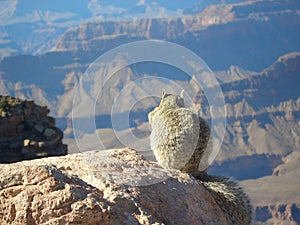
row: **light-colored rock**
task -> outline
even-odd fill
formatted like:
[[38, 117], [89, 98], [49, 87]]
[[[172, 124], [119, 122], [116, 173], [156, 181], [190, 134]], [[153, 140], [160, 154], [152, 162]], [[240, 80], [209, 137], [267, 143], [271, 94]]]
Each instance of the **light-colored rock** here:
[[[9, 164], [0, 164], [0, 224], [95, 224], [109, 225], [128, 224], [132, 225], [139, 224], [176, 224], [180, 225], [187, 224], [191, 225], [212, 224], [228, 224], [226, 216], [207, 190], [193, 178], [186, 174], [179, 171], [165, 171], [156, 164], [143, 160], [142, 156], [129, 148], [100, 151], [95, 151], [58, 157], [46, 158]], [[152, 177], [155, 181], [148, 185], [143, 180], [147, 172], [148, 178]], [[166, 175], [163, 180], [159, 180], [160, 175]], [[128, 185], [137, 181], [138, 186]]]
[[41, 141], [39, 142], [38, 143], [38, 147], [41, 148], [45, 147], [45, 142]]
[[23, 141], [24, 145], [23, 143], [24, 147], [26, 147], [30, 145], [30, 140], [28, 139], [26, 139]]

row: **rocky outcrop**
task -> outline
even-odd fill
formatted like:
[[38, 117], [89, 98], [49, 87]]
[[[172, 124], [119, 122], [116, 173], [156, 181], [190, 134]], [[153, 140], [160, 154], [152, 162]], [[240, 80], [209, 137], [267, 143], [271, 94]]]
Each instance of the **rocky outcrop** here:
[[67, 155], [67, 146], [62, 143], [63, 134], [61, 130], [55, 127], [55, 119], [48, 116], [49, 112], [46, 106], [38, 106], [32, 101], [23, 100], [7, 96], [0, 96], [0, 163], [7, 163], [14, 162], [26, 159], [30, 159], [48, 156], [61, 155]]
[[0, 164], [0, 224], [98, 224], [107, 225], [128, 224], [132, 225], [137, 224], [188, 224], [192, 225], [211, 224], [229, 224], [226, 216], [207, 190], [193, 178], [186, 174], [179, 171], [164, 171], [157, 164], [145, 161], [142, 156], [129, 148], [100, 151], [96, 151], [59, 157], [46, 158], [20, 162], [13, 164]]
[[[266, 0], [262, 1], [251, 1], [234, 4], [229, 4], [213, 5], [200, 12], [199, 14], [189, 15], [185, 15], [178, 18], [149, 19], [145, 19], [130, 21], [120, 21], [110, 22], [96, 21], [83, 24], [64, 33], [57, 42], [54, 51], [74, 51], [81, 55], [88, 53], [87, 57], [94, 53], [98, 53], [97, 57], [103, 53], [119, 45], [139, 40], [156, 39], [166, 40], [178, 43], [190, 49], [201, 56], [210, 67], [215, 70], [222, 70], [226, 69], [231, 65], [237, 65], [245, 69], [258, 71], [271, 64], [274, 59], [287, 52], [292, 51], [300, 51], [298, 41], [300, 33], [295, 28], [299, 26], [299, 13], [300, 5], [298, 1], [294, 0], [279, 0], [273, 1]], [[277, 38], [272, 38], [274, 34]]]
[[298, 224], [300, 220], [300, 208], [298, 204], [278, 204], [276, 205], [264, 206], [260, 206], [256, 207], [256, 217], [257, 225], [268, 224], [276, 224], [280, 222], [282, 223], [280, 224]]

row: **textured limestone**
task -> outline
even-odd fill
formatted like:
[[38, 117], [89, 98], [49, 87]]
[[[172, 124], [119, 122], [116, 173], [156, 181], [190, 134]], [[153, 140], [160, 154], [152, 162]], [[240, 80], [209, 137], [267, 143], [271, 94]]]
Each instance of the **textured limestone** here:
[[[129, 148], [100, 151], [96, 151], [59, 157], [46, 158], [9, 164], [0, 165], [0, 224], [106, 224], [110, 225], [127, 224], [176, 224], [180, 225], [185, 224], [195, 225], [208, 224], [228, 224], [226, 216], [206, 189], [189, 175], [176, 171], [165, 171], [154, 163], [143, 160], [142, 156]], [[147, 183], [151, 177], [155, 180], [151, 183]], [[130, 183], [138, 184], [138, 186], [130, 185]], [[164, 178], [159, 182], [159, 178]]]

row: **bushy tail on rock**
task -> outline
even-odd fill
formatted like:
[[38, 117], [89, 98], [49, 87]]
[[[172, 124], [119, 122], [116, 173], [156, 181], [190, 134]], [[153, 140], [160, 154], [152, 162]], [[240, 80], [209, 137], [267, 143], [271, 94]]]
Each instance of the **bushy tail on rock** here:
[[204, 185], [214, 198], [217, 203], [228, 216], [228, 220], [235, 225], [250, 225], [253, 217], [251, 204], [249, 199], [240, 186], [235, 182], [228, 178], [219, 176], [213, 176], [201, 173], [192, 174], [200, 183]]

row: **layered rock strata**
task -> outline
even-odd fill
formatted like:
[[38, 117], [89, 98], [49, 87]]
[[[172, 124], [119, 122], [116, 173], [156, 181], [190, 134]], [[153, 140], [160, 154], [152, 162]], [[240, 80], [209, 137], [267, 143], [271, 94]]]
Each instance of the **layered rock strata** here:
[[9, 163], [19, 161], [26, 159], [31, 159], [48, 156], [58, 156], [67, 154], [67, 146], [62, 143], [63, 135], [62, 131], [59, 128], [55, 127], [55, 118], [48, 116], [49, 112], [48, 108], [45, 106], [41, 106], [37, 105], [32, 101], [18, 99], [10, 96], [0, 96], [0, 163]]

